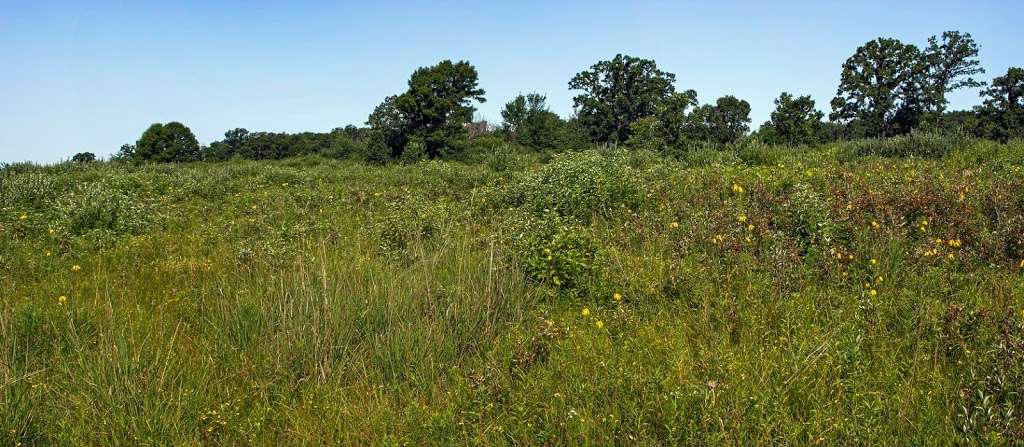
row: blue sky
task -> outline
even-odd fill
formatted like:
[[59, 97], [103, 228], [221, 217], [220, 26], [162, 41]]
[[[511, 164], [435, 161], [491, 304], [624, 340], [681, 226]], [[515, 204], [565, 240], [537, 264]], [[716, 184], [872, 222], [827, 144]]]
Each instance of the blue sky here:
[[[687, 1], [665, 2], [577, 1], [461, 2], [439, 1], [284, 2], [240, 1], [129, 2], [81, 1], [0, 1], [0, 162], [23, 161], [54, 162], [86, 150], [106, 157], [126, 142], [134, 142], [149, 123], [179, 120], [191, 127], [203, 145], [220, 138], [225, 130], [237, 127], [270, 131], [326, 131], [349, 123], [359, 125], [385, 96], [403, 91], [413, 69], [445, 59], [467, 59], [477, 67], [488, 102], [479, 107], [479, 115], [498, 122], [502, 105], [520, 92], [544, 92], [552, 109], [565, 117], [573, 111], [567, 81], [579, 70], [620, 53], [655, 59], [660, 67], [677, 75], [677, 89], [695, 89], [703, 103], [729, 93], [751, 102], [754, 128], [767, 119], [780, 91], [812, 95], [824, 111], [835, 92], [842, 62], [863, 42], [884, 35], [923, 46], [928, 36], [954, 29], [972, 33], [980, 45], [986, 80], [1024, 62], [1024, 31], [1020, 18], [1024, 8], [1017, 0], [967, 1]], [[953, 108], [968, 108], [979, 102], [976, 91], [963, 91], [951, 97]]]

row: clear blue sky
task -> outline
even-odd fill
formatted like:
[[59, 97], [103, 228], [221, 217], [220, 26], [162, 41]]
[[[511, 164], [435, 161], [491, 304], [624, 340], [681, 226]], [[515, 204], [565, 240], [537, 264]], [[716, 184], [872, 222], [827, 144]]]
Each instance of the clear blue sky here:
[[[326, 131], [349, 123], [360, 125], [384, 96], [402, 91], [413, 69], [445, 59], [467, 59], [477, 67], [488, 102], [478, 107], [481, 116], [499, 122], [501, 105], [520, 92], [545, 92], [554, 111], [567, 117], [573, 109], [567, 82], [579, 70], [620, 53], [655, 59], [661, 68], [677, 74], [677, 89], [695, 89], [703, 103], [729, 93], [750, 101], [754, 128], [766, 120], [780, 91], [812, 95], [825, 112], [836, 87], [842, 62], [863, 42], [884, 35], [922, 46], [928, 36], [952, 29], [970, 32], [980, 44], [986, 80], [1024, 62], [1024, 6], [1017, 0], [963, 1], [691, 1], [661, 2], [581, 1], [456, 2], [366, 1], [340, 2], [186, 1], [180, 2], [0, 1], [0, 162], [21, 161], [54, 162], [84, 150], [107, 156], [124, 143], [134, 142], [149, 123], [179, 120], [191, 127], [203, 145], [220, 138], [225, 130], [237, 127], [270, 131]], [[976, 90], [953, 95], [953, 108], [968, 108], [978, 102]]]

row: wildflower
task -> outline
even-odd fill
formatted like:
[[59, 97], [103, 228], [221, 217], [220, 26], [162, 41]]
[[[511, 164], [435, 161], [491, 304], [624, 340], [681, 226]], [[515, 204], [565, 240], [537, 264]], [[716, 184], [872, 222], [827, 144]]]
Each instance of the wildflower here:
[[740, 194], [744, 192], [744, 188], [738, 184], [737, 183], [733, 183], [732, 187], [732, 191], [736, 194]]
[[672, 222], [669, 224], [669, 228], [672, 229], [676, 229], [679, 227], [679, 223], [677, 222]]
[[877, 259], [871, 258], [869, 262], [870, 262], [871, 265], [877, 265], [878, 262]]
[[741, 223], [742, 223], [746, 222], [747, 218], [748, 217], [744, 214], [741, 214], [737, 216], [737, 220]]
[[884, 278], [882, 276], [878, 276], [876, 279], [877, 284], [878, 283], [880, 283], [884, 282]]
[[251, 209], [252, 208], [254, 210], [258, 209], [257, 208], [257, 205], [252, 205]]
[[869, 295], [873, 297], [877, 296], [878, 293], [876, 289], [870, 289], [869, 294]]
[[881, 225], [876, 221], [872, 221], [871, 223], [871, 227], [876, 230], [880, 228]]
[[64, 306], [65, 305], [67, 301], [67, 297], [63, 295], [62, 295], [58, 297], [58, 303], [60, 306]]
[[604, 324], [602, 320], [598, 320], [595, 322], [595, 326], [599, 329], [602, 329], [604, 325]]
[[866, 289], [871, 287], [871, 284], [866, 282], [865, 284], [864, 282], [864, 288], [866, 288]]
[[854, 255], [853, 254], [849, 254], [848, 257], [849, 260], [853, 260], [854, 259]]
[[584, 307], [581, 312], [581, 314], [583, 317], [587, 317], [590, 315], [590, 311], [588, 307]]
[[1024, 269], [1024, 260], [1023, 258], [1020, 262], [1019, 267], [1023, 269]]
[[613, 300], [617, 301], [621, 301], [622, 299], [622, 295], [619, 293], [614, 293], [613, 296]]
[[71, 271], [76, 272], [80, 271], [81, 270], [81, 266], [76, 264], [71, 267]]
[[747, 229], [747, 230], [752, 232], [754, 230], [755, 226], [752, 224], [748, 224]]
[[26, 215], [28, 214], [22, 214], [19, 216], [19, 220], [26, 220], [28, 216]]
[[953, 253], [949, 253], [947, 256], [947, 257], [949, 260], [953, 260], [955, 259], [955, 255]]

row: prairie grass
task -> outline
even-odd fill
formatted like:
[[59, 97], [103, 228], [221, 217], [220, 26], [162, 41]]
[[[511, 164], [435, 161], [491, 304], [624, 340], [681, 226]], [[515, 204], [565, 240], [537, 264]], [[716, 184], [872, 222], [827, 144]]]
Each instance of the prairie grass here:
[[379, 167], [319, 158], [136, 167], [110, 164], [5, 167], [0, 175], [0, 443], [12, 445], [482, 445], [1018, 444], [1024, 438], [1024, 145], [975, 142], [926, 158], [882, 158], [864, 142], [855, 147], [747, 148], [738, 153], [706, 150], [675, 159], [608, 149], [556, 155], [548, 164], [503, 152], [495, 163], [426, 162]]

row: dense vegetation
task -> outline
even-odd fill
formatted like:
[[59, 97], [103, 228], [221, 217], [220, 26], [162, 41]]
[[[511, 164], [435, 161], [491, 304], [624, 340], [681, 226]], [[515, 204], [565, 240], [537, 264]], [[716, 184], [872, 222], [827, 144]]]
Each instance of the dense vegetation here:
[[889, 38], [868, 42], [846, 62], [828, 122], [811, 97], [781, 93], [770, 121], [751, 133], [750, 104], [729, 94], [705, 104], [653, 61], [619, 54], [572, 77], [576, 115], [566, 120], [550, 110], [542, 93], [522, 94], [505, 104], [500, 127], [469, 122], [485, 94], [471, 63], [446, 61], [414, 71], [404, 92], [385, 98], [363, 126], [290, 134], [234, 129], [205, 147], [182, 122], [156, 123], [106, 162], [85, 151], [56, 166], [17, 164], [0, 167], [0, 444], [17, 445], [677, 445], [840, 444], [924, 445], [1024, 443], [1024, 149], [1024, 71], [1014, 67], [981, 90], [985, 101], [973, 111], [947, 111], [947, 93], [982, 86], [978, 47], [969, 34], [946, 32], [922, 49]]
[[542, 164], [536, 156], [498, 150], [478, 164], [438, 161], [378, 166], [319, 158], [134, 166], [111, 163], [69, 163], [48, 167], [13, 165], [0, 172], [0, 295], [0, 442], [11, 445], [468, 444], [883, 444], [1018, 443], [1024, 441], [1024, 168], [1024, 146], [916, 135], [892, 140], [869, 140], [801, 149], [750, 145], [729, 150], [699, 149], [671, 159], [643, 150], [606, 149], [563, 153]]

